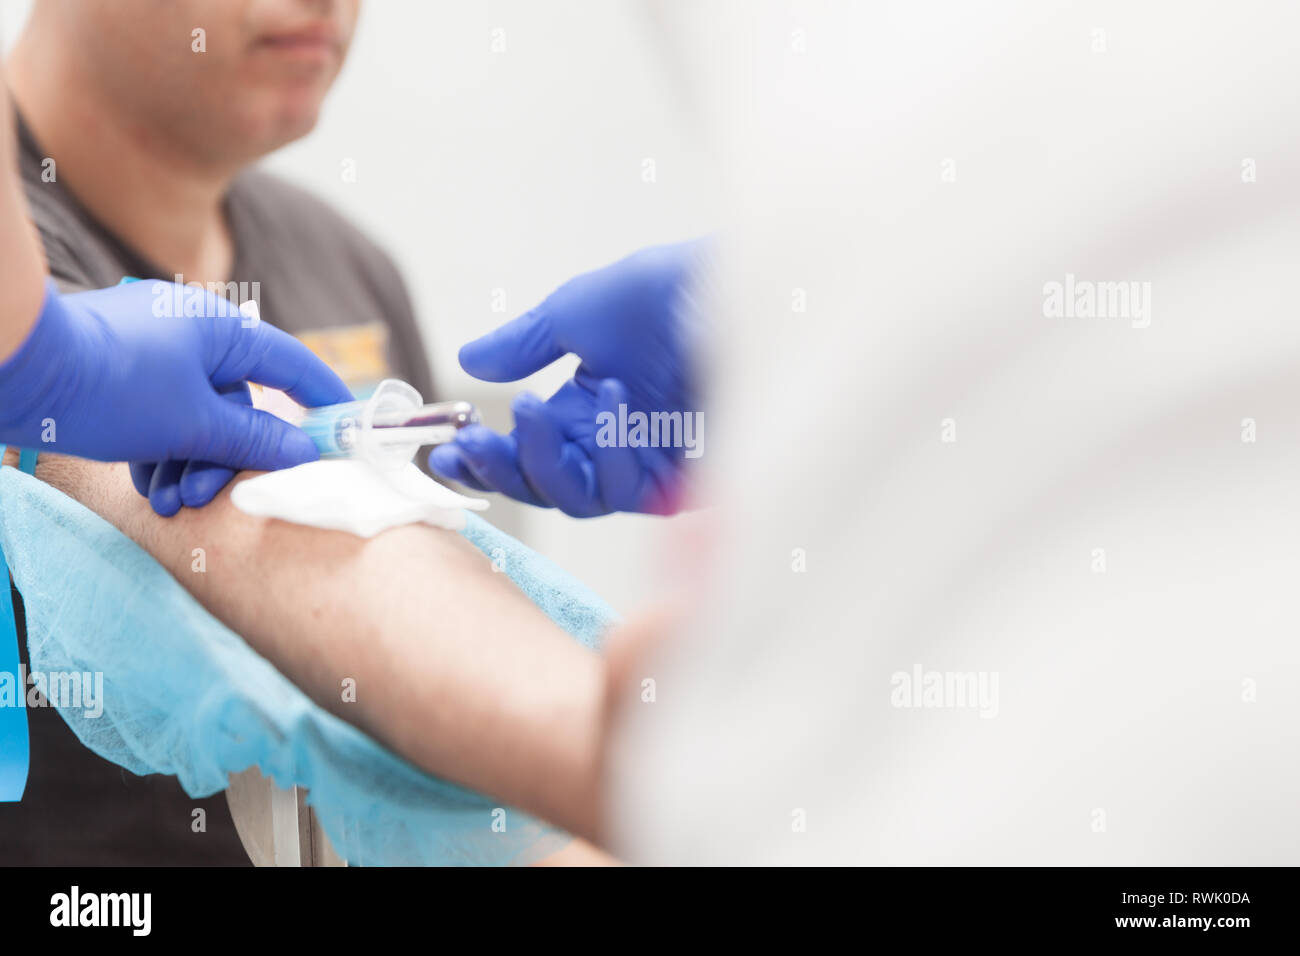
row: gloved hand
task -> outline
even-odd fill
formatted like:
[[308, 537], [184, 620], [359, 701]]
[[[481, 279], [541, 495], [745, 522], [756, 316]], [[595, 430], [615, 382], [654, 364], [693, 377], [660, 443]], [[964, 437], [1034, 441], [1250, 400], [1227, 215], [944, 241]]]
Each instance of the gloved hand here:
[[632, 411], [694, 414], [698, 408], [689, 364], [694, 346], [696, 317], [685, 306], [683, 294], [706, 249], [700, 241], [644, 249], [614, 264], [568, 281], [535, 309], [461, 348], [461, 367], [479, 379], [495, 382], [517, 381], [572, 351], [582, 360], [574, 376], [546, 402], [523, 392], [512, 403], [516, 427], [506, 436], [477, 425], [461, 429], [454, 442], [434, 448], [428, 460], [433, 471], [481, 491], [497, 491], [533, 505], [557, 507], [576, 518], [621, 511], [672, 513], [679, 507], [684, 449], [602, 444], [597, 416], [606, 411], [618, 421], [620, 403]]
[[[197, 288], [147, 281], [63, 296], [49, 280], [41, 312], [27, 340], [0, 367], [0, 441], [105, 461], [162, 462], [132, 465], [134, 483], [160, 514], [172, 514], [182, 505], [206, 505], [237, 469], [275, 470], [317, 459], [317, 450], [307, 434], [269, 414], [249, 407], [248, 381], [282, 389], [304, 406], [353, 400], [342, 381], [303, 344], [263, 321], [247, 322], [232, 302]], [[174, 315], [178, 294], [184, 308]]]

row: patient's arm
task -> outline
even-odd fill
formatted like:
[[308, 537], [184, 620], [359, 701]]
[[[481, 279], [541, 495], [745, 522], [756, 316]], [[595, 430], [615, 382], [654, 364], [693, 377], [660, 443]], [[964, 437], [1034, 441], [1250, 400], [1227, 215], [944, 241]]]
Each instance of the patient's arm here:
[[[208, 609], [323, 706], [361, 728], [431, 773], [492, 795], [579, 834], [592, 833], [598, 739], [604, 688], [602, 660], [561, 631], [476, 549], [457, 534], [423, 525], [404, 526], [369, 539], [250, 516], [232, 507], [228, 487], [210, 506], [161, 519], [133, 489], [126, 466], [43, 455], [36, 475], [98, 513], [147, 550]], [[355, 680], [356, 703], [343, 702], [343, 680]], [[192, 571], [195, 548], [205, 550], [205, 572]]]

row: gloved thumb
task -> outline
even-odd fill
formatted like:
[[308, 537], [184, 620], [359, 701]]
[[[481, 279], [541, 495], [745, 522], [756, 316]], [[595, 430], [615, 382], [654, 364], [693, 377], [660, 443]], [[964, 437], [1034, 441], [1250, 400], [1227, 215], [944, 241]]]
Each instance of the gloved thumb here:
[[208, 424], [208, 433], [200, 438], [201, 447], [190, 452], [189, 457], [239, 470], [276, 470], [319, 459], [319, 451], [305, 432], [267, 412], [241, 405], [215, 395], [205, 420]]
[[470, 374], [482, 380], [492, 382], [508, 382], [523, 378], [543, 368], [563, 356], [566, 352], [555, 339], [554, 327], [547, 310], [547, 302], [462, 347], [459, 353], [460, 365]]

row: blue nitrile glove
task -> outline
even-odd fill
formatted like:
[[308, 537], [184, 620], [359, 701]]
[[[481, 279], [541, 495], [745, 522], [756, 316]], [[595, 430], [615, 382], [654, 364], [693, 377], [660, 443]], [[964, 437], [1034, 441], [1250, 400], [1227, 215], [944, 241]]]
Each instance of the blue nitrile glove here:
[[248, 381], [283, 389], [304, 406], [351, 401], [351, 393], [339, 378], [303, 344], [265, 322], [245, 319], [232, 302], [195, 287], [145, 281], [65, 296], [48, 280], [42, 311], [26, 341], [0, 367], [0, 441], [105, 461], [160, 462], [131, 468], [136, 486], [161, 514], [175, 513], [182, 502], [195, 507], [210, 500], [237, 469], [273, 470], [313, 460], [319, 455], [307, 434], [265, 412], [248, 407]]
[[698, 412], [690, 365], [696, 318], [682, 299], [707, 247], [700, 241], [644, 249], [614, 264], [569, 280], [535, 309], [461, 348], [459, 359], [465, 371], [492, 383], [518, 380], [573, 352], [582, 360], [574, 376], [545, 402], [530, 393], [520, 393], [512, 404], [516, 427], [506, 436], [477, 425], [461, 429], [454, 442], [434, 448], [428, 461], [435, 472], [482, 491], [497, 491], [533, 505], [557, 507], [576, 518], [621, 511], [672, 513], [679, 507], [681, 467], [688, 455], [682, 447], [638, 447], [617, 443], [617, 429], [601, 434], [600, 422], [619, 421], [619, 406], [624, 405], [624, 421], [632, 411], [691, 414]]

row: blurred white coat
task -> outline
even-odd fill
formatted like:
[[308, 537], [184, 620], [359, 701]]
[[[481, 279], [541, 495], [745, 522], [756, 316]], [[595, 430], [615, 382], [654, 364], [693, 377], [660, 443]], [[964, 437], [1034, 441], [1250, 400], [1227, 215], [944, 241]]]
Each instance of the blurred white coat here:
[[[616, 846], [633, 861], [768, 863], [1296, 864], [1300, 854], [1300, 302], [1300, 62], [1294, 55], [1300, 9], [1289, 3], [1024, 3], [711, 3], [660, 7], [699, 104], [701, 127], [715, 136], [734, 191], [721, 301], [716, 400], [707, 415], [712, 486], [725, 536], [715, 575], [686, 632], [645, 665], [656, 700], [627, 699], [611, 772]], [[959, 696], [968, 677], [996, 691], [994, 706]]]

